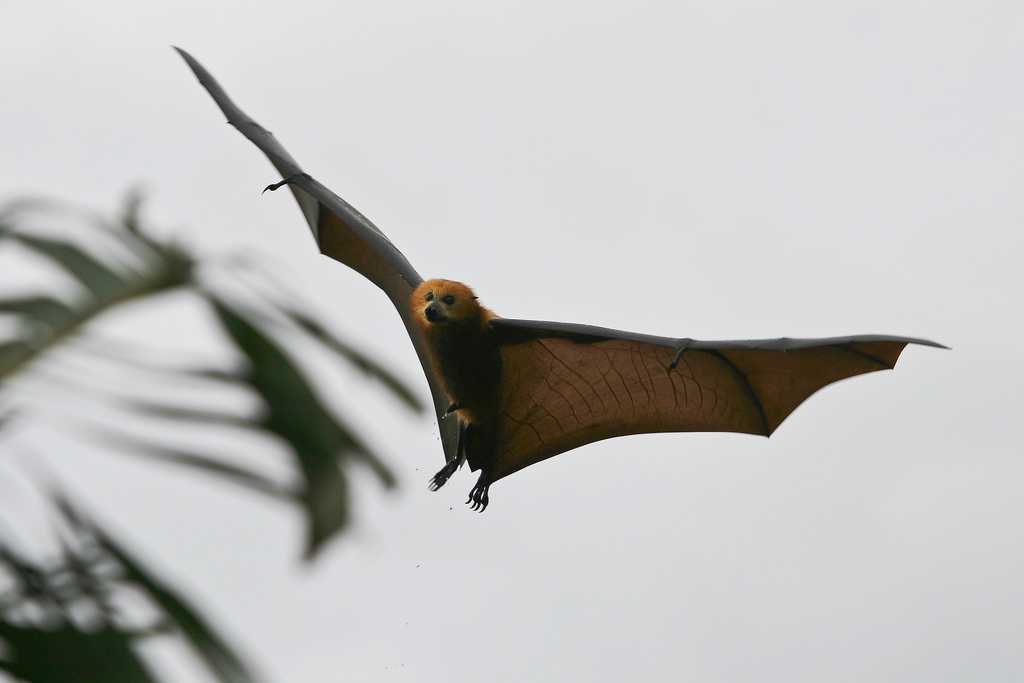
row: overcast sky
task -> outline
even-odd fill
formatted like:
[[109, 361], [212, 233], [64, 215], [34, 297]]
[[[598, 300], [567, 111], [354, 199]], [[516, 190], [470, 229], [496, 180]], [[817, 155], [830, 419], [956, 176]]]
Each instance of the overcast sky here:
[[[531, 467], [495, 485], [485, 515], [461, 505], [476, 478], [462, 471], [438, 494], [425, 485], [443, 459], [432, 421], [408, 416], [373, 388], [320, 362], [323, 391], [360, 422], [401, 478], [398, 492], [385, 495], [368, 476], [360, 480], [358, 528], [308, 567], [299, 566], [301, 520], [293, 512], [197, 476], [85, 448], [43, 424], [21, 432], [67, 484], [194, 598], [273, 681], [1011, 681], [1024, 677], [1024, 548], [1020, 425], [1024, 194], [1024, 7], [1018, 2], [572, 2], [48, 3], [0, 1], [0, 197], [43, 191], [108, 208], [132, 182], [150, 188], [150, 218], [198, 248], [259, 250], [347, 336], [396, 369], [426, 398], [427, 387], [399, 320], [383, 295], [353, 271], [318, 255], [291, 196], [258, 193], [276, 174], [259, 152], [230, 127], [169, 45], [181, 45], [202, 61], [247, 112], [275, 133], [305, 168], [376, 221], [424, 276], [469, 281], [486, 304], [504, 316], [584, 322], [671, 336], [725, 338], [892, 333], [933, 338], [953, 351], [909, 347], [896, 369], [831, 386], [799, 409], [770, 440], [736, 435], [651, 435], [603, 441]], [[182, 301], [158, 315], [143, 313], [120, 327], [159, 347], [213, 354], [215, 335]], [[192, 667], [166, 663], [181, 681], [199, 675]]]

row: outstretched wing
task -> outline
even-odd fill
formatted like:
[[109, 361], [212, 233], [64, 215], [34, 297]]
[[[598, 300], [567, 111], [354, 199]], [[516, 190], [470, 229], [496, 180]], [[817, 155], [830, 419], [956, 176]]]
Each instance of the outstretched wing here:
[[192, 56], [180, 48], [175, 48], [233, 126], [260, 149], [284, 178], [293, 194], [322, 253], [352, 268], [380, 287], [396, 307], [415, 347], [430, 387], [446, 455], [450, 460], [455, 454], [457, 424], [452, 420], [443, 419], [448, 402], [426, 354], [426, 349], [415, 325], [409, 305], [409, 296], [423, 280], [405, 257], [377, 227], [353, 207], [306, 173], [271, 133], [239, 109], [209, 72]]
[[927, 340], [878, 335], [809, 339], [783, 339], [732, 341], [702, 341], [651, 336], [583, 325], [495, 318], [490, 324], [500, 343], [503, 366], [501, 401], [492, 478], [496, 480], [536, 462], [588, 443], [617, 436], [653, 432], [720, 431], [769, 436], [798, 405], [822, 387], [848, 377], [893, 367], [907, 343], [946, 348]]

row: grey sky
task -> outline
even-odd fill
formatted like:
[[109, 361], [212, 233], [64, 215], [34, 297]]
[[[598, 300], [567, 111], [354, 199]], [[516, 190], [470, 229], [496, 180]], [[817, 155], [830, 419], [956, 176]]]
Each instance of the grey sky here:
[[[195, 476], [81, 448], [41, 425], [31, 434], [62, 477], [190, 592], [274, 681], [622, 681], [1010, 681], [1024, 676], [1020, 444], [1010, 434], [1020, 421], [1024, 192], [1024, 9], [1019, 2], [381, 3], [20, 3], [0, 1], [0, 194], [42, 191], [107, 207], [134, 180], [152, 189], [150, 215], [197, 246], [217, 251], [245, 245], [266, 254], [344, 333], [402, 372], [426, 396], [415, 355], [386, 299], [353, 272], [318, 255], [291, 197], [258, 193], [275, 175], [258, 151], [229, 127], [169, 44], [186, 47], [209, 68], [244, 109], [276, 134], [302, 165], [377, 222], [423, 274], [471, 282], [486, 305], [507, 316], [584, 322], [666, 335], [712, 338], [893, 333], [935, 338], [955, 350], [908, 349], [896, 370], [831, 386], [799, 409], [770, 440], [732, 435], [653, 435], [606, 441], [542, 463], [495, 485], [486, 515], [461, 506], [474, 478], [461, 472], [437, 495], [425, 485], [442, 460], [433, 424], [406, 417], [370, 387], [313, 360], [345, 413], [359, 418], [401, 477], [397, 495], [382, 495], [368, 476], [360, 482], [359, 528], [309, 568], [298, 567], [299, 520], [291, 513]], [[169, 303], [164, 309], [114, 323], [125, 333], [137, 321], [166, 348], [212, 349], [205, 321]]]

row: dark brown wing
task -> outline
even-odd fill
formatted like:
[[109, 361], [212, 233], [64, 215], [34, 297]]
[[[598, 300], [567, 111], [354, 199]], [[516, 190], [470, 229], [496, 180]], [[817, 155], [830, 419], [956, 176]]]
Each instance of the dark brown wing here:
[[656, 432], [715, 431], [770, 435], [799, 404], [821, 388], [840, 379], [893, 367], [907, 343], [942, 346], [926, 340], [877, 335], [813, 339], [786, 339], [734, 341], [702, 341], [651, 336], [583, 325], [495, 318], [491, 325], [502, 347], [503, 377], [493, 479], [498, 479], [534, 463], [585, 444], [616, 436]]
[[442, 419], [448, 403], [426, 354], [426, 350], [409, 308], [409, 296], [423, 280], [405, 257], [377, 227], [353, 207], [306, 173], [270, 132], [262, 127], [236, 106], [213, 77], [196, 59], [180, 48], [176, 49], [232, 125], [262, 151], [288, 183], [322, 253], [354, 269], [382, 289], [397, 309], [417, 352], [430, 387], [447, 459], [454, 457], [457, 426], [454, 420]]

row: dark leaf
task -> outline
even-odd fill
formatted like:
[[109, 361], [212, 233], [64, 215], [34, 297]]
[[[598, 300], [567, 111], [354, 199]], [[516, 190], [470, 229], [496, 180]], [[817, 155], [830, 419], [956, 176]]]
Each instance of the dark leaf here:
[[100, 558], [94, 545], [84, 538], [75, 538], [79, 547], [71, 548], [63, 534], [58, 534], [60, 550], [60, 573], [65, 579], [65, 593], [71, 592], [75, 597], [85, 597], [94, 604], [101, 616], [101, 624], [113, 623], [117, 612], [112, 599], [116, 586], [98, 568]]
[[302, 496], [308, 515], [308, 536], [306, 558], [312, 557], [326, 539], [343, 529], [349, 522], [347, 487], [344, 469], [353, 459], [369, 466], [386, 486], [394, 486], [393, 475], [380, 459], [355, 437], [354, 433], [325, 407], [297, 367], [279, 346], [225, 302], [212, 295], [207, 296], [224, 330], [249, 363], [244, 378], [267, 406], [263, 427], [290, 445], [304, 482]]
[[45, 609], [54, 607], [57, 601], [49, 588], [45, 572], [27, 560], [5, 543], [0, 543], [0, 564], [6, 568], [17, 581], [15, 591], [20, 600], [30, 600], [36, 602], [38, 606]]
[[[269, 333], [235, 307], [207, 291], [196, 275], [195, 259], [172, 244], [158, 241], [146, 234], [140, 221], [138, 197], [129, 197], [119, 223], [111, 224], [95, 216], [88, 221], [122, 243], [137, 259], [129, 266], [114, 266], [70, 242], [25, 234], [17, 230], [11, 233], [21, 244], [59, 265], [90, 292], [89, 300], [68, 305], [46, 294], [0, 300], [0, 309], [37, 325], [24, 325], [19, 336], [0, 344], [0, 383], [6, 380], [74, 335], [93, 319], [124, 302], [141, 299], [174, 287], [189, 285], [208, 301], [227, 336], [246, 360], [244, 369], [166, 370], [167, 374], [230, 382], [254, 391], [261, 399], [265, 410], [251, 418], [194, 408], [141, 401], [132, 402], [131, 409], [149, 416], [192, 423], [248, 429], [282, 440], [288, 447], [301, 482], [295, 491], [257, 473], [184, 448], [117, 435], [118, 442], [143, 456], [192, 467], [249, 489], [301, 504], [307, 517], [306, 557], [310, 557], [349, 523], [348, 467], [355, 461], [369, 467], [387, 488], [395, 484], [391, 471], [342, 419], [328, 409], [295, 363]], [[328, 331], [324, 325], [294, 306], [281, 310], [291, 324], [383, 384], [407, 406], [420, 410], [420, 402], [393, 374]], [[10, 217], [27, 208], [54, 208], [46, 203], [27, 202], [3, 215]], [[137, 365], [130, 354], [105, 348], [120, 361]]]
[[147, 416], [183, 421], [195, 424], [206, 424], [247, 429], [260, 429], [263, 423], [250, 417], [229, 413], [225, 413], [214, 410], [165, 405], [137, 399], [131, 399], [123, 402], [128, 409]]
[[142, 235], [141, 223], [140, 216], [144, 198], [143, 192], [137, 188], [127, 192], [123, 204], [121, 218], [121, 224], [126, 231], [138, 235]]
[[63, 323], [72, 316], [72, 311], [68, 305], [52, 297], [46, 296], [33, 296], [8, 299], [0, 299], [0, 313], [9, 313], [24, 316], [29, 319], [51, 325], [58, 325]]
[[193, 261], [189, 255], [174, 246], [159, 244], [140, 233], [134, 234], [122, 230], [111, 234], [121, 239], [125, 246], [139, 255], [141, 266], [128, 271], [118, 272], [81, 248], [67, 241], [41, 237], [16, 231], [11, 234], [19, 243], [56, 263], [78, 281], [89, 293], [89, 299], [70, 305], [50, 296], [42, 294], [0, 300], [0, 313], [16, 314], [25, 323], [13, 341], [0, 344], [0, 382], [26, 367], [36, 358], [43, 355], [67, 339], [92, 320], [120, 304], [154, 295], [189, 283], [193, 275]]
[[0, 639], [4, 641], [6, 653], [0, 668], [19, 680], [35, 683], [80, 683], [84, 681], [98, 681], [124, 683], [158, 683], [158, 679], [136, 653], [134, 639], [131, 635], [108, 626], [96, 631], [83, 631], [66, 622], [50, 628], [28, 627], [0, 621]]
[[19, 233], [15, 233], [15, 237], [20, 243], [53, 261], [64, 269], [97, 298], [107, 298], [125, 287], [123, 278], [94, 257], [70, 242]]
[[9, 341], [5, 342], [0, 342], [0, 382], [8, 372], [22, 363], [31, 353], [31, 348], [27, 343], [20, 341]]
[[229, 482], [274, 498], [293, 502], [297, 495], [286, 486], [279, 484], [264, 476], [241, 467], [229, 464], [209, 456], [196, 454], [188, 451], [162, 446], [108, 430], [104, 430], [99, 434], [102, 440], [123, 448], [133, 455], [140, 456], [197, 469], [221, 478]]
[[[0, 544], [0, 564], [15, 582], [15, 587], [5, 598], [5, 609], [0, 615], [0, 639], [3, 643], [0, 668], [21, 680], [46, 683], [69, 683], [81, 681], [127, 681], [131, 683], [157, 682], [156, 678], [135, 651], [134, 636], [106, 621], [94, 621], [85, 629], [69, 616], [69, 606], [83, 596], [100, 592], [94, 587], [80, 585], [80, 578], [95, 584], [95, 578], [90, 574], [79, 556], [62, 543], [62, 561], [44, 568], [28, 560], [8, 546]], [[32, 612], [17, 609], [33, 606]]]
[[407, 406], [414, 411], [422, 412], [425, 406], [398, 377], [365, 354], [344, 342], [308, 314], [290, 307], [280, 306], [279, 310], [304, 331], [324, 346], [332, 351], [370, 377], [379, 381]]
[[147, 596], [181, 631], [209, 669], [224, 683], [249, 683], [257, 679], [241, 659], [194, 608], [179, 594], [156, 577], [143, 563], [69, 502], [66, 496], [55, 490], [51, 490], [51, 498], [73, 528], [84, 529], [97, 540], [101, 548], [116, 560], [124, 572], [125, 577]]

